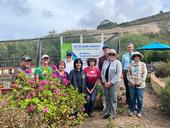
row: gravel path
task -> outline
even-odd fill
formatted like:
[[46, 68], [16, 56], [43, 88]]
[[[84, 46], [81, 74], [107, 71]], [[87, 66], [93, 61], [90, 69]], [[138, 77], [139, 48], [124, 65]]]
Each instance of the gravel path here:
[[[151, 85], [147, 85], [145, 92], [144, 99], [144, 114], [142, 118], [139, 118], [135, 116], [131, 117], [128, 116], [128, 108], [127, 108], [125, 113], [117, 115], [116, 119], [110, 121], [107, 119], [102, 119], [102, 112], [94, 112], [93, 114], [93, 118], [86, 118], [86, 121], [81, 125], [76, 128], [80, 128], [119, 128], [170, 128], [170, 117], [166, 116], [160, 109], [160, 100], [158, 96], [154, 93], [150, 86]], [[112, 123], [114, 125], [108, 125]]]

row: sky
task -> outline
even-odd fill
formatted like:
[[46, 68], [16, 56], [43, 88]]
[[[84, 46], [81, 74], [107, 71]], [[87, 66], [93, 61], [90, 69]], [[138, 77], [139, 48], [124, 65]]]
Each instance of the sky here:
[[69, 30], [91, 29], [95, 29], [100, 23], [103, 19], [108, 19], [114, 22], [120, 23], [152, 15], [159, 13], [161, 10], [165, 12], [170, 10], [170, 0], [0, 0], [0, 40], [6, 40], [30, 38], [38, 38], [43, 36], [48, 35], [49, 31], [55, 30], [56, 33], [60, 33]]

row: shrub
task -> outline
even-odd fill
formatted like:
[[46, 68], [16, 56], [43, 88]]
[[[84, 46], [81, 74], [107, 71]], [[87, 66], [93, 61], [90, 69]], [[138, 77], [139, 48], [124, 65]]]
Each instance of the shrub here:
[[155, 75], [158, 77], [166, 77], [170, 76], [170, 62], [160, 62], [156, 64], [155, 67]]
[[39, 81], [38, 85], [35, 81], [25, 76], [24, 74], [20, 73], [17, 80], [16, 80], [18, 88], [13, 89], [13, 90], [8, 97], [4, 98], [2, 102], [1, 103], [1, 107], [5, 108], [6, 107], [10, 106], [12, 108], [18, 108], [25, 111], [26, 112], [32, 117], [32, 116], [36, 116], [38, 114], [43, 115], [43, 120], [48, 126], [53, 127], [69, 126], [73, 126], [78, 124], [82, 122], [84, 118], [83, 108], [84, 106], [85, 101], [84, 94], [79, 94], [77, 90], [71, 86], [66, 86], [62, 84], [60, 84], [60, 80], [53, 74], [46, 80]]
[[36, 127], [41, 128], [49, 127], [43, 122], [42, 115], [38, 114], [37, 114], [31, 117], [23, 110], [16, 108], [10, 109], [12, 108], [7, 108], [5, 109], [0, 109], [0, 127], [3, 128], [38, 128]]
[[161, 105], [163, 108], [163, 110], [169, 114], [170, 114], [170, 85], [169, 85], [165, 87], [166, 88], [162, 90], [161, 93]]

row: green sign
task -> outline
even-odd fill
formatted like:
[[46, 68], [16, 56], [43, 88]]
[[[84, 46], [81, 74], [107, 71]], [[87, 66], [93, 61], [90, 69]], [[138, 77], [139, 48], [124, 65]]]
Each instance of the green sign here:
[[61, 60], [64, 60], [66, 55], [67, 51], [72, 51], [72, 43], [64, 43], [62, 44], [61, 45], [61, 50], [60, 48], [61, 52]]

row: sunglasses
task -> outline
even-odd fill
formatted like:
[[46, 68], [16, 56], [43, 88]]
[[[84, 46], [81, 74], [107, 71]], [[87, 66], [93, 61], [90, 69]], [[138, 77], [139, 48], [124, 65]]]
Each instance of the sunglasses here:
[[115, 54], [109, 53], [109, 56], [115, 56]]
[[140, 55], [134, 55], [134, 57], [140, 57]]

